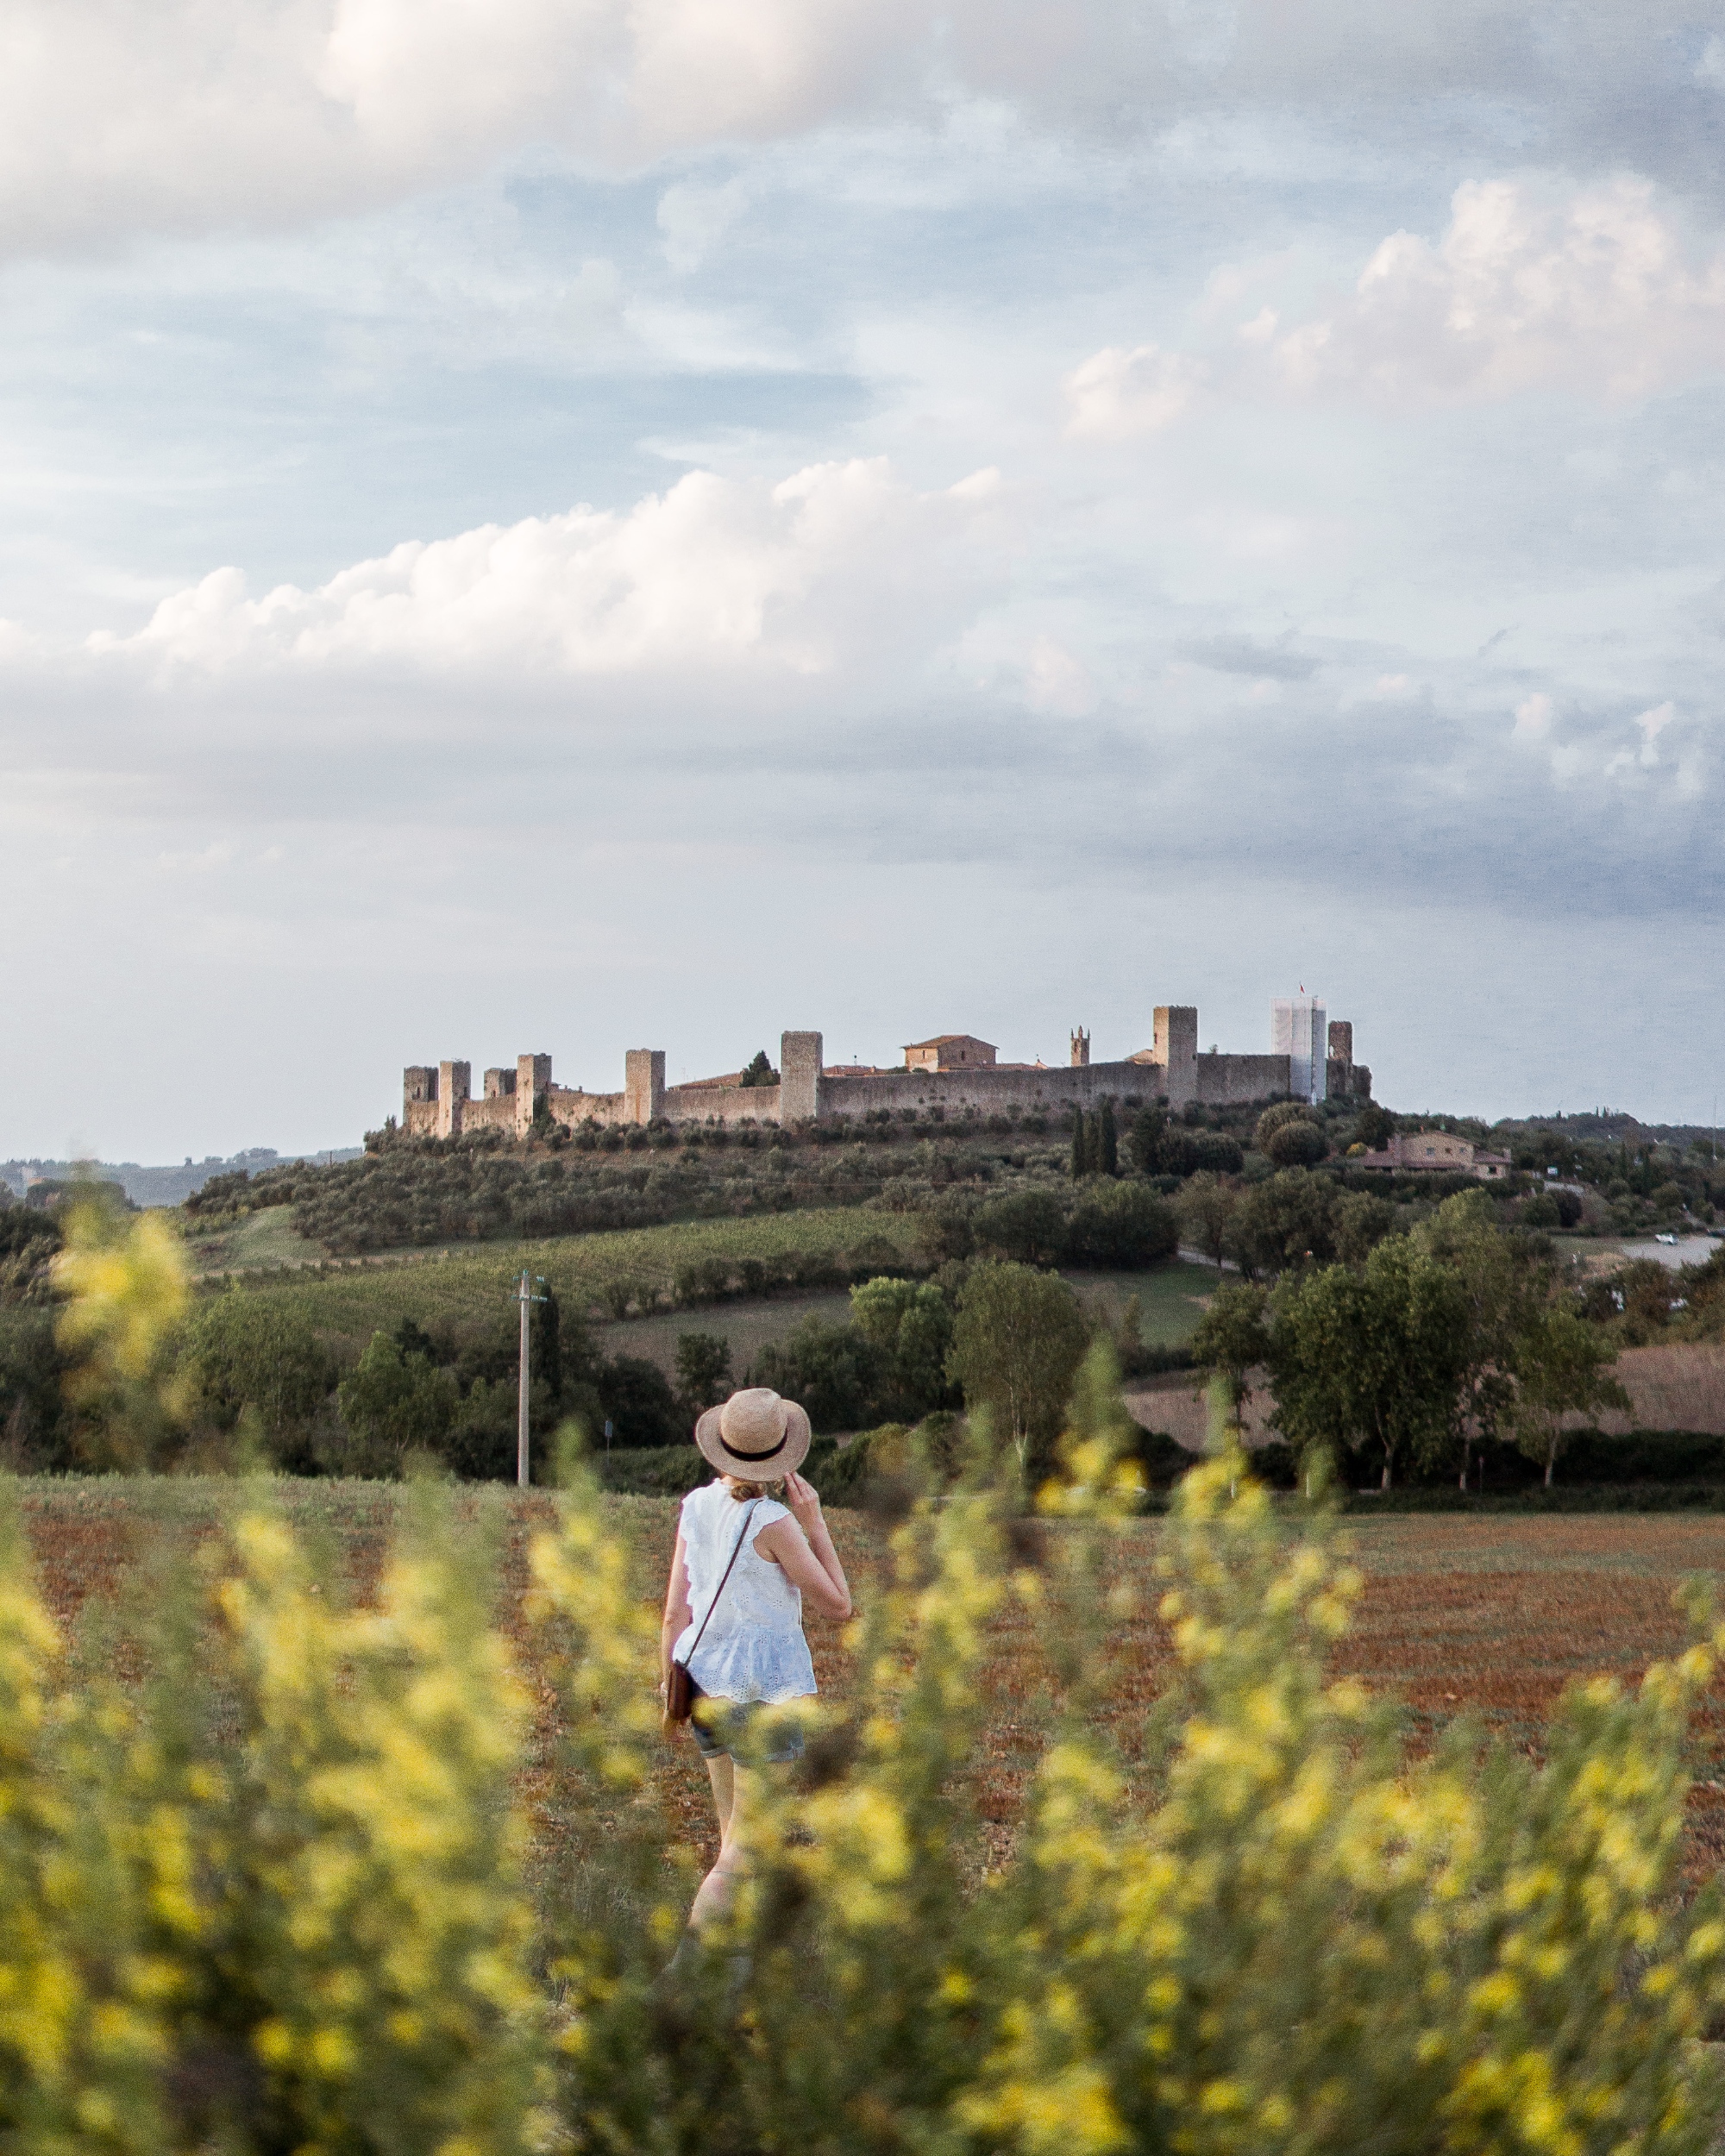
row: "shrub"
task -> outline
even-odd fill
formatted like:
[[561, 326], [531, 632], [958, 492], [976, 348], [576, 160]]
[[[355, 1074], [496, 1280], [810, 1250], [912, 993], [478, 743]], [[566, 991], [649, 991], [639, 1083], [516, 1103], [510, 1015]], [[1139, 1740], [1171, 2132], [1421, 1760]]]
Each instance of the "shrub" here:
[[1321, 1129], [1314, 1121], [1303, 1119], [1286, 1120], [1274, 1128], [1261, 1140], [1260, 1149], [1274, 1167], [1283, 1169], [1314, 1166], [1327, 1152], [1327, 1144]]
[[1025, 1190], [988, 1200], [970, 1214], [969, 1225], [975, 1249], [989, 1256], [1030, 1266], [1051, 1266], [1061, 1256], [1065, 1244], [1065, 1214], [1058, 1200], [1047, 1191]]
[[1066, 1221], [1063, 1252], [1071, 1264], [1132, 1270], [1145, 1269], [1173, 1256], [1179, 1244], [1178, 1221], [1173, 1207], [1143, 1181], [1091, 1183]]

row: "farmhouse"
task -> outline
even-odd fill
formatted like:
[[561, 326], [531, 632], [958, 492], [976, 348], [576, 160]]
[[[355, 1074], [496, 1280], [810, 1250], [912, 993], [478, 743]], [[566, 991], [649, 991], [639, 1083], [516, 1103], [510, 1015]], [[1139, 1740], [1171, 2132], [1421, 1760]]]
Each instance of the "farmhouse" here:
[[[1352, 1061], [1352, 1031], [1345, 1021], [1327, 1022], [1322, 1005], [1302, 998], [1297, 1022], [1289, 1025], [1281, 1005], [1272, 1012], [1273, 1039], [1287, 1031], [1293, 1044], [1261, 1056], [1199, 1052], [1196, 1006], [1156, 1006], [1151, 1046], [1119, 1062], [1091, 1062], [1088, 1031], [1074, 1031], [1068, 1065], [1000, 1064], [995, 1046], [969, 1034], [943, 1034], [906, 1047], [905, 1069], [826, 1065], [819, 1031], [783, 1032], [775, 1083], [743, 1084], [741, 1073], [690, 1085], [667, 1086], [665, 1050], [643, 1048], [626, 1052], [622, 1090], [600, 1093], [554, 1083], [549, 1054], [529, 1054], [484, 1073], [481, 1093], [473, 1094], [471, 1063], [458, 1060], [407, 1067], [404, 1074], [402, 1128], [411, 1134], [442, 1138], [491, 1128], [519, 1138], [543, 1125], [793, 1124], [938, 1108], [948, 1113], [1088, 1109], [1108, 1099], [1127, 1110], [1153, 1102], [1248, 1105], [1290, 1095], [1315, 1101], [1333, 1095], [1369, 1098], [1371, 1073]], [[1328, 1057], [1312, 1053], [1312, 1041], [1328, 1045]]]
[[1513, 1170], [1509, 1156], [1485, 1149], [1452, 1133], [1423, 1129], [1415, 1131], [1395, 1133], [1383, 1150], [1350, 1156], [1349, 1166], [1389, 1172], [1467, 1174], [1480, 1181], [1506, 1179]]

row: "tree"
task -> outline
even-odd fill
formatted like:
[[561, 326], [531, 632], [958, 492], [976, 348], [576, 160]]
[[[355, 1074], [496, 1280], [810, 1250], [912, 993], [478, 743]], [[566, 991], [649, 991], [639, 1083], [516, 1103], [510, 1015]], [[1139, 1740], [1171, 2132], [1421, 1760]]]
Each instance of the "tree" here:
[[1174, 1209], [1146, 1184], [1137, 1181], [1099, 1180], [1081, 1198], [1065, 1223], [1063, 1249], [1070, 1263], [1138, 1271], [1172, 1257], [1178, 1246], [1178, 1225]]
[[667, 1377], [658, 1365], [647, 1358], [619, 1355], [605, 1360], [599, 1369], [597, 1386], [602, 1419], [612, 1421], [612, 1444], [626, 1447], [663, 1447], [687, 1441], [690, 1433]]
[[1062, 1415], [1087, 1344], [1084, 1322], [1073, 1291], [1058, 1276], [1018, 1263], [990, 1261], [975, 1266], [960, 1294], [947, 1375], [962, 1388], [968, 1409], [988, 1411], [999, 1434], [1013, 1450], [1021, 1476], [1032, 1483], [1051, 1462]]
[[1047, 1191], [1021, 1190], [990, 1200], [975, 1209], [969, 1222], [975, 1247], [987, 1255], [1043, 1268], [1056, 1263], [1065, 1245], [1066, 1216], [1059, 1200]]
[[1256, 1284], [1237, 1282], [1219, 1285], [1189, 1344], [1195, 1363], [1215, 1373], [1225, 1383], [1229, 1399], [1233, 1427], [1238, 1434], [1251, 1388], [1251, 1372], [1268, 1363], [1271, 1351], [1267, 1319], [1268, 1292]]
[[1396, 1130], [1395, 1119], [1376, 1103], [1367, 1102], [1359, 1111], [1354, 1120], [1352, 1142], [1362, 1144], [1370, 1150], [1383, 1150]]
[[1289, 1125], [1314, 1122], [1314, 1113], [1310, 1106], [1303, 1102], [1289, 1100], [1275, 1103], [1262, 1112], [1256, 1123], [1253, 1139], [1254, 1149], [1262, 1153], [1268, 1153], [1269, 1141], [1277, 1131]]
[[1214, 1174], [1201, 1172], [1190, 1177], [1176, 1198], [1176, 1213], [1183, 1237], [1216, 1267], [1220, 1276], [1224, 1258], [1231, 1246], [1233, 1224], [1240, 1194]]
[[772, 1065], [766, 1051], [762, 1049], [757, 1051], [743, 1070], [739, 1082], [743, 1087], [775, 1087], [780, 1081], [779, 1073]]
[[931, 1284], [883, 1275], [853, 1288], [850, 1293], [853, 1325], [881, 1357], [889, 1411], [894, 1419], [913, 1421], [949, 1404], [950, 1387], [944, 1369], [953, 1335], [953, 1307], [940, 1288]]
[[762, 1348], [753, 1359], [749, 1382], [768, 1386], [784, 1397], [797, 1401], [806, 1410], [817, 1433], [823, 1436], [868, 1427], [878, 1419], [875, 1409], [883, 1376], [883, 1357], [854, 1325], [832, 1323], [812, 1313], [781, 1342]]
[[1286, 1121], [1271, 1131], [1261, 1149], [1274, 1166], [1283, 1169], [1313, 1166], [1324, 1157], [1328, 1148], [1323, 1132], [1314, 1120], [1302, 1119]]
[[1336, 1264], [1283, 1281], [1276, 1293], [1270, 1364], [1278, 1426], [1295, 1445], [1375, 1450], [1382, 1457], [1382, 1488], [1390, 1489], [1396, 1468], [1404, 1462], [1426, 1463], [1440, 1456], [1453, 1420], [1453, 1399], [1461, 1378], [1459, 1346], [1465, 1325], [1458, 1283], [1453, 1273], [1400, 1236], [1378, 1245], [1361, 1272]]
[[1127, 1141], [1128, 1154], [1138, 1173], [1147, 1176], [1164, 1173], [1160, 1150], [1167, 1125], [1166, 1111], [1159, 1105], [1152, 1105], [1141, 1109], [1132, 1121]]
[[280, 1297], [234, 1290], [211, 1298], [199, 1308], [190, 1326], [181, 1368], [193, 1387], [191, 1409], [223, 1429], [233, 1429], [244, 1408], [254, 1409], [269, 1438], [278, 1441], [290, 1426], [310, 1420], [325, 1399], [332, 1382], [328, 1358], [310, 1324]]
[[1113, 1099], [1105, 1097], [1097, 1113], [1096, 1131], [1096, 1166], [1101, 1174], [1112, 1177], [1119, 1174], [1118, 1142]]
[[1076, 1181], [1083, 1178], [1088, 1172], [1088, 1160], [1087, 1120], [1084, 1112], [1080, 1108], [1074, 1111], [1070, 1170], [1072, 1180]]
[[1555, 1303], [1541, 1307], [1523, 1331], [1516, 1349], [1517, 1395], [1513, 1418], [1520, 1448], [1527, 1457], [1544, 1465], [1544, 1487], [1552, 1488], [1556, 1461], [1566, 1439], [1565, 1417], [1608, 1408], [1628, 1412], [1633, 1404], [1621, 1383], [1607, 1373], [1616, 1355], [1612, 1343], [1571, 1310]]
[[1466, 1489], [1473, 1445], [1497, 1438], [1515, 1399], [1514, 1371], [1517, 1341], [1547, 1294], [1550, 1270], [1535, 1261], [1524, 1238], [1509, 1238], [1496, 1226], [1490, 1199], [1478, 1190], [1446, 1199], [1432, 1219], [1414, 1232], [1416, 1245], [1453, 1272], [1459, 1284], [1465, 1328], [1458, 1345], [1459, 1380], [1452, 1400], [1454, 1420], [1451, 1438], [1458, 1457], [1458, 1487]]
[[1392, 1232], [1396, 1225], [1396, 1208], [1390, 1202], [1371, 1192], [1351, 1191], [1336, 1195], [1331, 1208], [1331, 1232], [1337, 1261], [1354, 1266], [1363, 1265], [1373, 1248]]
[[1328, 1180], [1296, 1169], [1282, 1171], [1265, 1181], [1249, 1188], [1242, 1195], [1233, 1225], [1233, 1245], [1247, 1276], [1272, 1275], [1307, 1263], [1327, 1263], [1334, 1257], [1332, 1224], [1333, 1189]]
[[730, 1343], [722, 1334], [697, 1331], [681, 1333], [676, 1340], [675, 1358], [678, 1401], [684, 1413], [691, 1420], [706, 1409], [726, 1399], [734, 1388]]
[[337, 1387], [337, 1401], [343, 1422], [358, 1451], [357, 1468], [375, 1474], [399, 1473], [406, 1456], [414, 1451], [441, 1452], [460, 1400], [454, 1374], [434, 1365], [423, 1353], [404, 1354], [396, 1340], [381, 1330], [374, 1332], [354, 1371]]

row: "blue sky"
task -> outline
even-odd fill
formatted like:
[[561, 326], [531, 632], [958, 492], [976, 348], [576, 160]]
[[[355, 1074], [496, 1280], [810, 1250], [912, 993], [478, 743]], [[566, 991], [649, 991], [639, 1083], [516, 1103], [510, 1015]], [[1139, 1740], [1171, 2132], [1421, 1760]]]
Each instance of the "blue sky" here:
[[786, 1026], [818, 1025], [845, 1060], [952, 1028], [1055, 1061], [1079, 1022], [1104, 1056], [1145, 1044], [1156, 1001], [1197, 1002], [1205, 1046], [1266, 1048], [1269, 1000], [1302, 983], [1347, 1017], [1390, 1105], [1502, 1113], [1609, 1103], [1653, 1118], [1710, 1119], [1725, 1036], [1720, 964], [1725, 364], [1725, 9], [1697, 6], [1057, 5], [768, 0], [167, 0], [147, 14], [89, 0], [22, 0], [22, 55], [0, 90], [0, 888], [13, 929], [0, 1151], [143, 1157], [347, 1142], [394, 1106], [405, 1062], [549, 1050], [568, 1081], [615, 1085], [626, 1046], [664, 1045], [674, 1078], [731, 1068]]

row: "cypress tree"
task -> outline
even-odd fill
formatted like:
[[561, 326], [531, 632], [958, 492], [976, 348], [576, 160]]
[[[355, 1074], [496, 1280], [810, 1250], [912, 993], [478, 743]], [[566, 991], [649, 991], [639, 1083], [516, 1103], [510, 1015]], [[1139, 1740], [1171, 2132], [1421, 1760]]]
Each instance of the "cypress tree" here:
[[1117, 1134], [1112, 1098], [1105, 1097], [1099, 1110], [1097, 1119], [1097, 1164], [1100, 1173], [1114, 1177], [1119, 1173]]
[[1082, 1109], [1076, 1109], [1074, 1116], [1070, 1173], [1074, 1181], [1081, 1179], [1088, 1173], [1088, 1157], [1086, 1118]]

